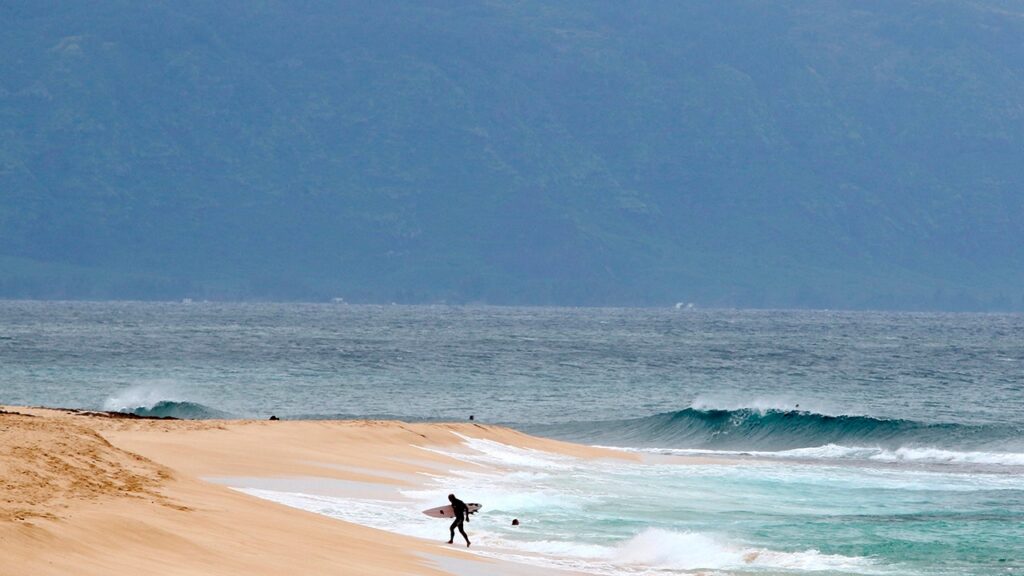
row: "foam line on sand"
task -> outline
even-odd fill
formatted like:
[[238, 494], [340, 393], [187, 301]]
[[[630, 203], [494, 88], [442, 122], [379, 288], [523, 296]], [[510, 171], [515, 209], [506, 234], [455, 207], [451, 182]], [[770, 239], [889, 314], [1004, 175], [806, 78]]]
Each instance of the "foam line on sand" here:
[[32, 408], [5, 408], [0, 415], [0, 574], [97, 575], [149, 573], [183, 575], [235, 574], [248, 576], [290, 573], [321, 574], [525, 574], [523, 567], [500, 563], [433, 542], [372, 529], [252, 497], [202, 478], [227, 477], [276, 478], [300, 477], [392, 486], [408, 485], [420, 474], [473, 465], [423, 447], [458, 450], [464, 436], [579, 457], [636, 458], [630, 455], [536, 438], [505, 428], [474, 424], [413, 424], [379, 421], [190, 421], [112, 418], [102, 413]]

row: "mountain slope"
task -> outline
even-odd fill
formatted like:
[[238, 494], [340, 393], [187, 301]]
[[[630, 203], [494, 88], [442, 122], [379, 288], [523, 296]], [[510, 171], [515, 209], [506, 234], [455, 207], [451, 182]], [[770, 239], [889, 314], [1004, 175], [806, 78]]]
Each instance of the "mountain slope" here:
[[338, 7], [334, 2], [105, 2], [15, 2], [0, 8], [0, 119], [0, 295], [46, 297], [322, 299], [340, 295], [354, 301], [463, 302], [546, 304], [661, 304], [684, 300], [710, 305], [982, 309], [1024, 308], [1024, 44], [1024, 12], [1009, 1], [807, 2], [413, 2]]

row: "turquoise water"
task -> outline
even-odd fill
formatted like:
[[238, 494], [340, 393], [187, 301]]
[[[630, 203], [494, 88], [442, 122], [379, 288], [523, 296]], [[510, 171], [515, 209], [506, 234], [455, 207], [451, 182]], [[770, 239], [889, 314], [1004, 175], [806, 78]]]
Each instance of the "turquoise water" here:
[[[834, 573], [953, 574], [1019, 573], [1024, 567], [1024, 482], [1019, 475], [1002, 474], [980, 475], [842, 465], [803, 464], [755, 462], [736, 465], [683, 466], [667, 464], [633, 465], [576, 463], [567, 468], [538, 466], [529, 480], [530, 492], [540, 495], [534, 505], [525, 507], [514, 501], [504, 510], [501, 494], [514, 493], [517, 480], [475, 477], [485, 495], [497, 499], [496, 514], [528, 516], [529, 520], [517, 529], [503, 523], [499, 530], [508, 538], [545, 542], [573, 542], [608, 547], [612, 559], [635, 553], [654, 567], [676, 569], [718, 568], [736, 572], [777, 572], [826, 571]], [[643, 549], [634, 540], [644, 533], [653, 549]]]
[[[278, 492], [260, 494], [315, 511], [433, 538], [439, 529], [417, 511], [441, 503], [449, 490], [486, 506], [470, 526], [480, 539], [479, 553], [520, 558], [539, 566], [568, 567], [599, 574], [688, 573], [835, 574], [1019, 574], [1024, 569], [1024, 316], [878, 313], [535, 309], [247, 304], [142, 304], [0, 302], [0, 403], [101, 408], [183, 417], [329, 417], [393, 416], [412, 420], [467, 419], [510, 424], [528, 432], [641, 453], [645, 464], [582, 462], [475, 441], [461, 456], [492, 468], [432, 478], [424, 488], [384, 501]], [[711, 457], [712, 465], [680, 466], [664, 458], [679, 454]]]
[[282, 488], [246, 490], [255, 495], [312, 511], [392, 531], [437, 540], [447, 538], [447, 523], [424, 517], [417, 512], [443, 502], [449, 490], [486, 507], [467, 527], [477, 552], [543, 567], [612, 575], [682, 573], [747, 574], [900, 574], [909, 575], [1012, 574], [1024, 571], [1020, 556], [1024, 539], [1024, 479], [1015, 474], [969, 474], [931, 470], [909, 470], [896, 466], [873, 467], [761, 461], [733, 463], [690, 464], [660, 461], [637, 464], [611, 461], [586, 461], [523, 450], [487, 441], [467, 440], [468, 450], [445, 453], [483, 467], [427, 478], [423, 489], [403, 490], [400, 498], [308, 495]]

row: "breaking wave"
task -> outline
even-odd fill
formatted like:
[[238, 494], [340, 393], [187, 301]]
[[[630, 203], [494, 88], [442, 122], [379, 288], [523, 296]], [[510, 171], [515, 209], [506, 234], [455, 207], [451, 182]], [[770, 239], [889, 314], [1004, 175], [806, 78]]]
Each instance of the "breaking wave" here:
[[145, 417], [191, 419], [215, 419], [232, 418], [231, 414], [194, 401], [182, 400], [174, 398], [175, 394], [172, 388], [166, 385], [147, 384], [131, 387], [107, 399], [104, 403], [103, 408], [108, 411], [132, 414]]
[[232, 417], [227, 413], [195, 402], [181, 401], [165, 401], [157, 402], [151, 406], [141, 406], [128, 409], [123, 409], [118, 411], [146, 417], [166, 417], [184, 419], [220, 419]]
[[925, 459], [968, 462], [973, 457], [963, 451], [1011, 453], [1009, 460], [1016, 460], [1019, 452], [1024, 452], [1024, 427], [1008, 425], [971, 425], [951, 423], [927, 423], [903, 419], [887, 419], [861, 415], [829, 415], [806, 411], [773, 409], [703, 409], [690, 407], [683, 410], [624, 420], [547, 425], [530, 431], [571, 440], [613, 446], [694, 449], [713, 451], [757, 451], [776, 452], [805, 450], [804, 456], [810, 457], [842, 454], [846, 457], [855, 457], [859, 452], [870, 459], [891, 461]]

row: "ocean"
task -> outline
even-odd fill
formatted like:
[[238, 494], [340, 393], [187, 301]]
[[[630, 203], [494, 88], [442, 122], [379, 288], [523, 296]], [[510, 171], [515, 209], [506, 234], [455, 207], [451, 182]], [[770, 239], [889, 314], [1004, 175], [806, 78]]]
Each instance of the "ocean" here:
[[[471, 439], [451, 456], [486, 466], [428, 476], [421, 487], [392, 497], [339, 497], [263, 486], [241, 488], [262, 497], [392, 531], [437, 538], [438, 524], [417, 511], [442, 502], [453, 485], [464, 499], [485, 504], [469, 527], [482, 554], [597, 574], [1024, 574], [1024, 315], [872, 313], [868, 312], [368, 306], [293, 304], [149, 303], [72, 303], [0, 301], [0, 403], [102, 409], [187, 418], [396, 418], [415, 421], [468, 420], [508, 425], [532, 434], [643, 454], [641, 462], [586, 461]], [[701, 455], [700, 464], [677, 465], [672, 455]]]

